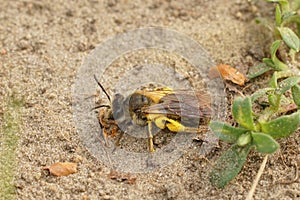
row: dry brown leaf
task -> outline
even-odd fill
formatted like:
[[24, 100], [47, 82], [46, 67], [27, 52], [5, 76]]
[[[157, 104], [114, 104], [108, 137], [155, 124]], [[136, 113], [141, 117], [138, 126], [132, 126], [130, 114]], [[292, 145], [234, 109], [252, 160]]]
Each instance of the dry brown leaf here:
[[240, 73], [237, 69], [234, 68], [229, 65], [223, 64], [218, 64], [220, 65], [216, 66], [219, 72], [223, 79], [227, 80], [231, 80], [230, 81], [241, 86], [244, 86], [245, 82], [247, 79], [244, 74]]
[[77, 172], [77, 163], [67, 162], [59, 162], [55, 163], [50, 166], [43, 167], [44, 170], [49, 170], [50, 174], [51, 174], [55, 176], [66, 176], [73, 173]]

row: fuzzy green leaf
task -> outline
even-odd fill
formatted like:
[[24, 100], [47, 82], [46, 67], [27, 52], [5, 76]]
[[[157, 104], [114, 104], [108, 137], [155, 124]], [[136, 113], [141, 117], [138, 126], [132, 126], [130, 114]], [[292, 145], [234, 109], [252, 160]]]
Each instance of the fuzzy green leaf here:
[[252, 72], [246, 76], [250, 79], [251, 79], [255, 78], [263, 74], [268, 71], [272, 70], [272, 67], [271, 67], [265, 63], [261, 63], [261, 64], [251, 67], [251, 70], [255, 70], [256, 71], [252, 73]]
[[269, 84], [270, 84], [271, 87], [276, 88], [278, 87], [278, 84], [277, 83], [278, 79], [286, 78], [289, 77], [294, 76], [294, 73], [288, 70], [286, 71], [276, 71], [274, 72]]
[[282, 16], [281, 15], [282, 21], [287, 22], [285, 21], [290, 21], [288, 20], [292, 18], [298, 13], [294, 11], [287, 11], [289, 12], [285, 12]]
[[280, 7], [277, 3], [276, 7], [275, 16], [276, 26], [280, 26], [282, 21], [282, 16], [280, 8]]
[[233, 103], [232, 110], [233, 116], [236, 121], [242, 126], [250, 130], [256, 130], [256, 129], [253, 118], [252, 111], [251, 98], [249, 97], [244, 98], [240, 97], [236, 97], [238, 98], [235, 98]]
[[251, 95], [251, 102], [254, 102], [258, 99], [263, 96], [267, 93], [271, 91], [273, 91], [276, 89], [272, 88], [264, 88], [262, 89], [261, 89], [257, 91]]
[[287, 137], [288, 136], [296, 131], [300, 124], [300, 111], [297, 111], [297, 112], [290, 115], [286, 115], [273, 120], [268, 122], [261, 122], [261, 131], [273, 137], [274, 139]]
[[286, 91], [290, 89], [294, 86], [300, 82], [300, 76], [293, 76], [295, 77], [290, 77], [280, 82], [279, 89], [279, 94], [281, 94], [281, 95], [285, 93]]
[[277, 82], [278, 79], [277, 74], [278, 72], [275, 71], [273, 74], [269, 83], [270, 87], [274, 88], [275, 89], [276, 89], [278, 85]]
[[242, 128], [234, 127], [222, 122], [215, 121], [211, 121], [209, 126], [210, 126], [211, 129], [218, 138], [226, 142], [233, 143], [235, 143], [239, 137], [241, 135], [247, 132], [249, 130]]
[[290, 28], [284, 27], [279, 27], [277, 28], [280, 33], [281, 36], [284, 41], [289, 47], [297, 52], [299, 51], [300, 45], [300, 41], [298, 37]]
[[276, 67], [273, 61], [271, 60], [273, 59], [267, 58], [263, 58], [262, 62], [263, 60], [263, 64], [264, 63], [268, 66], [275, 69]]
[[273, 61], [273, 57], [276, 57], [276, 53], [281, 44], [281, 40], [277, 40], [272, 43], [270, 48], [271, 52], [271, 57]]
[[298, 107], [299, 110], [300, 106], [300, 87], [299, 85], [295, 85], [292, 87], [292, 91], [293, 99], [295, 103]]
[[261, 153], [270, 154], [275, 152], [279, 147], [279, 145], [271, 136], [264, 133], [256, 132], [252, 132], [253, 144], [256, 146], [256, 150]]
[[250, 150], [251, 146], [252, 145], [248, 145], [244, 147], [239, 147], [238, 145], [234, 145], [230, 148], [219, 157], [210, 174], [210, 179], [211, 183], [219, 188], [224, 188], [229, 182], [235, 178], [240, 171], [246, 160]]
[[282, 40], [277, 40], [273, 42], [270, 48], [271, 54], [271, 58], [274, 64], [276, 70], [287, 70], [288, 68], [289, 67], [278, 59], [276, 53], [279, 47], [280, 47], [281, 41]]

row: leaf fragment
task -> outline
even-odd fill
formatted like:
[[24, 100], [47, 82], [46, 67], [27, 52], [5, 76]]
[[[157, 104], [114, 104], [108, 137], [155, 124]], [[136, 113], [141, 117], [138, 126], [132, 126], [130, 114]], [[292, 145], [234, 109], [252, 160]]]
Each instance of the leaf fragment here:
[[70, 174], [78, 172], [77, 171], [77, 163], [67, 162], [58, 162], [48, 166], [42, 168], [45, 170], [49, 170], [50, 174], [54, 175], [55, 176], [66, 176]]
[[236, 69], [232, 67], [229, 65], [223, 64], [221, 64], [217, 66], [219, 72], [223, 79], [228, 80], [232, 82], [241, 86], [244, 86], [247, 79], [245, 75], [240, 72]]

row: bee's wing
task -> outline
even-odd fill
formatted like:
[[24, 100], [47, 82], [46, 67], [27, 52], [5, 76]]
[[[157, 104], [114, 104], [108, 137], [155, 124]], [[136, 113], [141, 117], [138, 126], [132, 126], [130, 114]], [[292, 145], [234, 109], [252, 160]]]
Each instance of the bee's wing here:
[[208, 117], [211, 115], [210, 100], [210, 95], [202, 91], [198, 92], [191, 91], [187, 90], [176, 90], [172, 93], [166, 94], [161, 98], [159, 103], [144, 107], [142, 110], [145, 114], [158, 114], [171, 115], [177, 118], [180, 117], [195, 118], [200, 119], [198, 118]]

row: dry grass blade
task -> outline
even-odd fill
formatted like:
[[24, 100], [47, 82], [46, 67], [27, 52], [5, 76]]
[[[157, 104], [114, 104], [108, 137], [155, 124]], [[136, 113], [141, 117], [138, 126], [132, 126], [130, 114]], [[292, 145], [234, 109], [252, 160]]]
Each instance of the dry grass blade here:
[[262, 174], [264, 170], [268, 159], [268, 155], [267, 154], [264, 158], [264, 159], [261, 165], [257, 174], [250, 190], [246, 198], [246, 200], [250, 200], [253, 199], [253, 196], [258, 183]]

